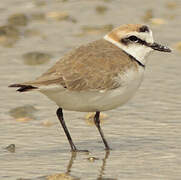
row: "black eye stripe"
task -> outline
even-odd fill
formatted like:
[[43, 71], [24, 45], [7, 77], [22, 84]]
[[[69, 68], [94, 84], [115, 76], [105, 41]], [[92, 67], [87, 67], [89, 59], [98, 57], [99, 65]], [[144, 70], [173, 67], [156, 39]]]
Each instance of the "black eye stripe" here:
[[146, 45], [146, 47], [148, 43], [146, 41], [142, 40], [139, 38], [135, 36], [129, 36], [129, 37], [121, 39], [121, 42], [126, 45], [130, 44], [131, 43], [135, 43], [143, 45]]

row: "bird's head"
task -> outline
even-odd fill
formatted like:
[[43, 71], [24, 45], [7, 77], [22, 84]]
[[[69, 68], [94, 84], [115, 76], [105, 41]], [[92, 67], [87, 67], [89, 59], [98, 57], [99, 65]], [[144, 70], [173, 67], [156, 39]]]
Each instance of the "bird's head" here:
[[114, 44], [126, 52], [131, 55], [144, 64], [145, 64], [145, 58], [151, 51], [155, 50], [165, 52], [171, 52], [171, 50], [167, 47], [162, 45], [155, 42], [154, 43], [152, 32], [150, 28], [148, 26], [139, 24], [126, 24], [128, 25], [123, 25], [119, 27], [114, 29], [103, 38]]

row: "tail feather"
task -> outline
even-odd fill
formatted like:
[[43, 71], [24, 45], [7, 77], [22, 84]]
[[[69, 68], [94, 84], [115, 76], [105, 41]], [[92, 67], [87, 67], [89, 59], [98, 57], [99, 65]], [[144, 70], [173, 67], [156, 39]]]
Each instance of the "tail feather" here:
[[17, 91], [22, 92], [23, 92], [29, 91], [33, 89], [37, 89], [39, 88], [31, 85], [17, 84], [13, 84], [8, 87], [14, 87], [18, 88]]

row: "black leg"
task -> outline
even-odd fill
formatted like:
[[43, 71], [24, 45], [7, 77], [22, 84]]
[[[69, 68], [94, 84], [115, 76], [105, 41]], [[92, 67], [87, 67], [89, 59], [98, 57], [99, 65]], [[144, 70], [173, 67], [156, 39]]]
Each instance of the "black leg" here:
[[87, 150], [78, 150], [74, 144], [69, 132], [67, 128], [64, 120], [62, 108], [58, 108], [56, 113], [57, 113], [58, 118], [63, 128], [69, 142], [71, 149], [72, 152], [90, 152]]
[[99, 115], [100, 117], [100, 112], [97, 111], [95, 115], [94, 120], [95, 124], [98, 129], [101, 136], [103, 142], [105, 146], [106, 151], [107, 150], [110, 150], [110, 148], [105, 138], [102, 130], [100, 126], [100, 120]]
[[68, 140], [71, 147], [72, 152], [73, 151], [77, 151], [77, 149], [73, 142], [71, 137], [67, 128], [64, 120], [62, 108], [58, 108], [56, 113], [57, 113], [58, 118], [63, 128]]

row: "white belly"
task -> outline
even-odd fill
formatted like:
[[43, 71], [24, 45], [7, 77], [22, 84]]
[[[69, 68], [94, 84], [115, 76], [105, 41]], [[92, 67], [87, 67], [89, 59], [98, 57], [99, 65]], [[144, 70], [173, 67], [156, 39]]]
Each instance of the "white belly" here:
[[66, 89], [62, 90], [62, 88], [58, 87], [50, 87], [46, 89], [41, 89], [40, 91], [53, 101], [60, 107], [66, 110], [85, 112], [89, 112], [102, 111], [110, 110], [118, 107], [122, 105], [128, 101], [134, 94], [140, 85], [142, 81], [144, 72], [144, 70], [141, 66], [138, 71], [133, 70], [129, 70], [124, 76], [117, 77], [119, 82], [120, 80], [122, 85], [118, 88], [112, 90], [102, 91], [83, 91], [79, 92], [75, 91], [70, 91]]

